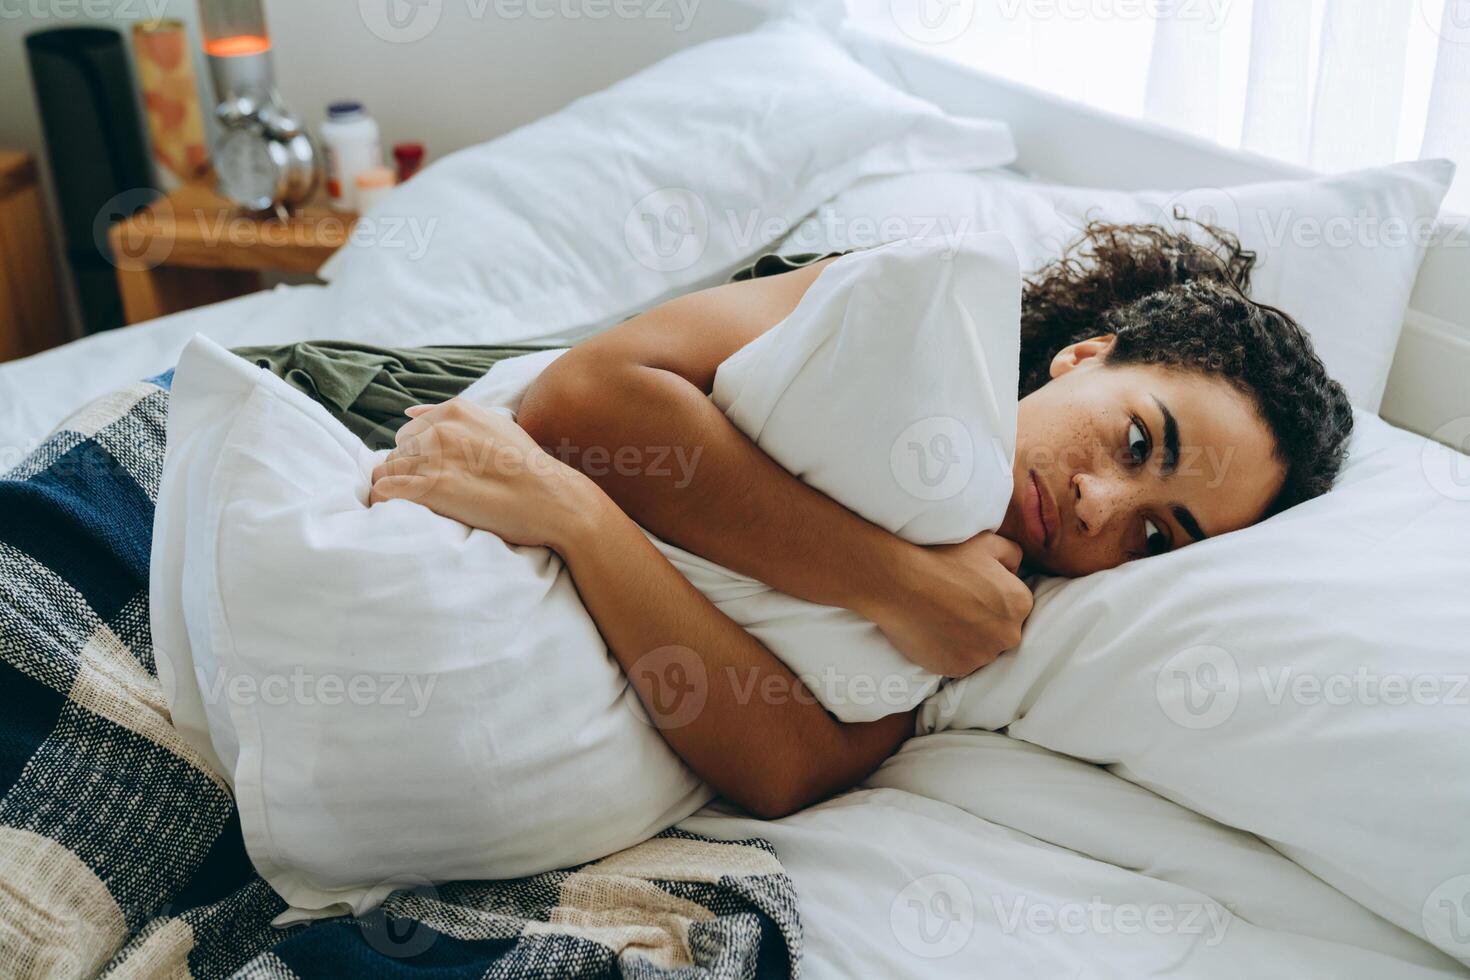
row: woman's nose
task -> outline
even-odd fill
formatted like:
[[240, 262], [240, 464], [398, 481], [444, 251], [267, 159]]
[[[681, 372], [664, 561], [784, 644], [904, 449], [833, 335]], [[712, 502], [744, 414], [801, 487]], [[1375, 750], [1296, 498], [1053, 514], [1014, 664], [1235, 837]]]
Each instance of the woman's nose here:
[[1101, 533], [1117, 513], [1126, 507], [1128, 489], [1107, 478], [1088, 473], [1078, 473], [1073, 475], [1074, 513], [1084, 534], [1090, 537]]

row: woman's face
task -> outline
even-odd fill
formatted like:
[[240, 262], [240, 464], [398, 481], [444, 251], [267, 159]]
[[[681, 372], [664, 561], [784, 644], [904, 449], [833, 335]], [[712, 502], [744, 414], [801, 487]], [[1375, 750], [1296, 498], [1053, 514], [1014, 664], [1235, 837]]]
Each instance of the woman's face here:
[[1064, 576], [1084, 575], [1250, 525], [1260, 518], [1282, 485], [1286, 471], [1274, 455], [1274, 439], [1249, 398], [1221, 379], [1160, 365], [1105, 365], [1114, 338], [1109, 335], [1073, 345], [1058, 353], [1051, 364], [1051, 381], [1019, 402], [1013, 497], [999, 533], [1021, 544], [1028, 568]]

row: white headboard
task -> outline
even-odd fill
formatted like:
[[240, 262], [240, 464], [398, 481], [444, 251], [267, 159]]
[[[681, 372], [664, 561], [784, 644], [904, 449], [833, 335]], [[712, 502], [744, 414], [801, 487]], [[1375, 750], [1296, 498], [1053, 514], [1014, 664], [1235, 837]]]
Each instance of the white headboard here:
[[[1106, 113], [992, 75], [849, 23], [842, 28], [842, 38], [860, 61], [898, 86], [932, 102], [951, 113], [1005, 120], [1012, 128], [1018, 148], [1017, 168], [1030, 175], [1064, 184], [1132, 190], [1180, 190], [1196, 186], [1219, 186], [1311, 175], [1301, 168], [1224, 147], [1141, 121]], [[1379, 414], [1399, 426], [1446, 441], [1461, 441], [1470, 413], [1470, 224], [1442, 222], [1441, 243], [1430, 248], [1421, 269]]]

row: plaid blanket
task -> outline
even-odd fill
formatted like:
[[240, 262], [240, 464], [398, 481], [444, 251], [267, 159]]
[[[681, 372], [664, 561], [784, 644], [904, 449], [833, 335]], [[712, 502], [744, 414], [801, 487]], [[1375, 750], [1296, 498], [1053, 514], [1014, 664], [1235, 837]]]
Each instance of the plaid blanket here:
[[116, 391], [83, 408], [0, 480], [0, 874], [0, 977], [314, 977], [318, 976], [743, 978], [796, 976], [802, 939], [792, 884], [766, 841], [719, 842], [674, 830], [597, 863], [514, 881], [456, 883], [399, 890], [368, 917], [333, 919], [281, 929], [269, 925], [285, 905], [254, 872], [245, 854], [236, 811], [226, 787], [172, 729], [156, 674], [149, 627], [148, 568], [153, 510], [162, 470], [169, 374]]

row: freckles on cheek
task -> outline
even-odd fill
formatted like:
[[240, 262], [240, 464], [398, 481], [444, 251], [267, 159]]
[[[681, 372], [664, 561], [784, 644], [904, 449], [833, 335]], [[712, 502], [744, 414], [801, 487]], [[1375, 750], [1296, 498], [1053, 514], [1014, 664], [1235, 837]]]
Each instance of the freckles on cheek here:
[[1019, 463], [1022, 470], [1035, 470], [1042, 473], [1049, 473], [1056, 465], [1055, 455], [1052, 451], [1048, 433], [1033, 431], [1024, 446], [1024, 451]]
[[1058, 447], [1063, 444], [1060, 434], [1047, 427], [1038, 427], [1031, 430], [1024, 445], [1024, 453], [1020, 461], [1021, 467], [1026, 470], [1034, 470], [1042, 474], [1050, 474], [1056, 471], [1060, 465]]
[[1108, 452], [1104, 438], [1105, 415], [1091, 400], [1067, 397], [1047, 399], [1034, 404], [1030, 413], [1023, 410], [1028, 407], [1024, 401], [1020, 422], [1022, 429], [1024, 450], [1021, 460], [1022, 468], [1066, 479], [1079, 470], [1092, 470], [1097, 464], [1096, 456]]
[[1079, 409], [1057, 425], [1052, 434], [1050, 447], [1055, 460], [1055, 468], [1065, 475], [1092, 468], [1099, 445], [1093, 420]]

